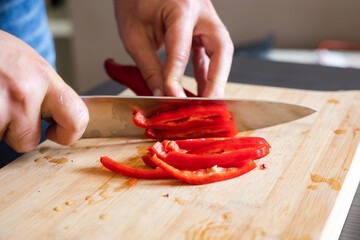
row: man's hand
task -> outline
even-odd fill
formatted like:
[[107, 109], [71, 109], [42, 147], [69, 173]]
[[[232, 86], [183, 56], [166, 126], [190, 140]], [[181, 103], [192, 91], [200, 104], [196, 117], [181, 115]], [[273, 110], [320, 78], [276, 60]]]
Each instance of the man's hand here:
[[58, 143], [65, 145], [69, 145], [79, 139], [87, 126], [89, 116], [86, 106], [78, 95], [67, 85], [47, 62], [34, 50], [29, 46], [17, 38], [5, 32], [0, 30], [0, 139], [4, 139], [12, 148], [18, 152], [26, 152], [31, 150], [36, 147], [40, 140], [41, 134], [41, 113], [50, 112], [56, 123], [50, 125], [46, 133], [47, 138]]
[[[126, 49], [140, 69], [149, 87], [155, 95], [186, 96], [181, 86], [181, 80], [191, 52], [195, 78], [198, 84], [198, 95], [205, 97], [223, 97], [226, 83], [230, 70], [234, 48], [229, 33], [217, 14], [214, 8], [209, 0], [115, 0], [115, 10], [120, 34]], [[156, 53], [163, 43], [165, 44], [166, 58], [165, 66], [163, 66]]]

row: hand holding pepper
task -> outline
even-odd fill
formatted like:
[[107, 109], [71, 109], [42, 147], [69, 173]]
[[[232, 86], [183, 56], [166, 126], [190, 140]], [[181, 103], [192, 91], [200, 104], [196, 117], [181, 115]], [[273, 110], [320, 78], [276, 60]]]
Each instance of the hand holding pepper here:
[[[231, 66], [233, 51], [233, 45], [228, 32], [218, 16], [214, 8], [209, 0], [202, 1], [156, 0], [149, 1], [143, 0], [115, 0], [115, 10], [120, 34], [126, 49], [135, 61], [146, 81], [153, 95], [186, 96], [181, 86], [181, 80], [191, 52], [193, 53], [192, 61], [194, 68], [194, 73], [198, 86], [198, 95], [205, 97], [223, 97], [225, 86]], [[155, 52], [165, 43], [166, 59], [164, 67]]]

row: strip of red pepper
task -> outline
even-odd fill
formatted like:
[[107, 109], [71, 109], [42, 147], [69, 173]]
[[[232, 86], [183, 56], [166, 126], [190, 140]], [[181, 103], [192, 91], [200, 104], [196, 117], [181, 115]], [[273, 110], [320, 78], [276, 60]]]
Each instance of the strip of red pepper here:
[[238, 133], [238, 129], [232, 119], [226, 121], [219, 124], [197, 127], [188, 129], [170, 130], [147, 129], [145, 132], [146, 137], [160, 140], [169, 139], [181, 139], [196, 138], [201, 136], [212, 137], [234, 137]]
[[240, 149], [245, 148], [255, 148], [261, 146], [265, 146], [269, 148], [271, 147], [269, 143], [263, 138], [259, 137], [239, 137], [237, 138], [225, 139], [223, 140], [215, 141], [205, 144], [202, 146], [192, 150], [188, 151], [189, 154], [206, 155], [214, 154], [215, 153], [231, 151]]
[[106, 156], [100, 158], [100, 160], [104, 167], [111, 171], [115, 173], [121, 174], [128, 177], [147, 179], [169, 179], [173, 178], [172, 176], [166, 173], [166, 172], [159, 168], [155, 169], [144, 169], [134, 168], [121, 163], [117, 162], [110, 158]]
[[264, 146], [262, 146], [255, 148], [246, 148], [223, 153], [208, 155], [201, 155], [184, 153], [176, 152], [169, 152], [163, 160], [158, 156], [161, 160], [174, 167], [180, 169], [194, 170], [201, 169], [210, 168], [214, 166], [225, 167], [241, 167], [246, 164], [250, 160], [255, 160], [261, 158], [265, 156], [269, 153], [268, 147]]
[[157, 167], [151, 160], [152, 154], [148, 152], [146, 155], [142, 156], [142, 159], [145, 165], [151, 168], [156, 169]]
[[186, 153], [187, 151], [188, 150], [181, 149], [175, 141], [171, 140], [163, 140], [163, 145], [162, 143], [164, 151], [169, 152], [174, 152], [172, 151]]
[[178, 108], [173, 110], [167, 111], [152, 115], [150, 118], [146, 118], [141, 112], [135, 112], [133, 119], [133, 123], [138, 126], [143, 128], [164, 130], [165, 129], [169, 130], [186, 129], [207, 125], [213, 124], [220, 125], [225, 121], [229, 120], [232, 116], [225, 106], [217, 105], [192, 105]]
[[246, 163], [243, 167], [237, 168], [238, 167], [224, 168], [215, 166], [211, 168], [195, 170], [194, 171], [188, 170], [180, 170], [166, 163], [160, 159], [154, 154], [151, 158], [152, 161], [165, 172], [170, 175], [174, 177], [184, 181], [190, 184], [198, 185], [211, 183], [231, 179], [240, 176], [250, 171], [256, 167], [256, 164], [251, 160]]
[[174, 140], [175, 142], [181, 149], [189, 151], [203, 146], [208, 144], [208, 143], [225, 140], [228, 139], [234, 139], [232, 138], [219, 137], [217, 138], [197, 138], [178, 140]]
[[168, 140], [164, 140], [162, 145], [160, 142], [157, 142], [151, 146], [148, 150], [147, 154], [143, 156], [142, 157], [143, 162], [149, 167], [154, 169], [157, 167], [151, 160], [151, 156], [155, 154], [157, 154], [159, 158], [164, 159], [165, 159], [166, 156], [168, 152], [172, 151], [181, 152], [185, 153], [186, 151], [179, 148], [179, 146], [173, 141]]
[[162, 159], [164, 159], [166, 157], [167, 153], [164, 147], [160, 142], [157, 142], [151, 146], [148, 150], [151, 155], [156, 154]]
[[218, 142], [220, 143], [224, 140], [229, 140], [230, 142], [235, 141], [239, 143], [240, 145], [243, 141], [244, 144], [249, 143], [253, 143], [259, 145], [266, 145], [270, 146], [268, 142], [263, 138], [259, 137], [228, 137], [226, 138], [198, 138], [190, 139], [178, 140], [174, 140], [175, 142], [179, 147], [180, 148], [184, 150], [190, 151], [190, 152], [195, 149], [199, 149], [209, 144], [209, 143]]

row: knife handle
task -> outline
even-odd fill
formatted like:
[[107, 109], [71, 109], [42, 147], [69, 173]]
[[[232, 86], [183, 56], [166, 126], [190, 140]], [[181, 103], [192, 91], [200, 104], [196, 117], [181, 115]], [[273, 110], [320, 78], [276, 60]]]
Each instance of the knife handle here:
[[[127, 87], [133, 91], [136, 95], [141, 96], [154, 96], [145, 81], [140, 71], [136, 66], [126, 65], [122, 65], [117, 63], [112, 59], [107, 59], [104, 64], [105, 69], [110, 78], [119, 83]], [[184, 88], [185, 94], [189, 97], [195, 97], [197, 96]]]

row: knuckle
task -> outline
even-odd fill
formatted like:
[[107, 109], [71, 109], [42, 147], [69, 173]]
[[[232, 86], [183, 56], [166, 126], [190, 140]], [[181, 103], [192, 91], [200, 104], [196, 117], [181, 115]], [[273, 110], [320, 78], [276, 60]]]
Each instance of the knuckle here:
[[192, 8], [194, 1], [190, 0], [183, 0], [179, 1], [179, 4], [181, 4], [182, 8], [186, 10], [192, 9]]
[[168, 59], [170, 59], [175, 66], [182, 66], [186, 65], [188, 60], [189, 56], [187, 53], [183, 52], [177, 52], [179, 53], [175, 53], [169, 54]]
[[32, 86], [25, 81], [20, 83], [20, 81], [11, 81], [9, 84], [9, 96], [12, 102], [14, 102], [20, 105], [20, 106], [25, 107], [29, 98], [31, 98], [32, 94], [34, 94], [32, 90]]
[[132, 37], [127, 37], [129, 38], [125, 38], [127, 39], [123, 41], [124, 45], [124, 47], [127, 53], [131, 55], [133, 55], [136, 48], [135, 47], [134, 40], [133, 42]]
[[233, 55], [234, 51], [234, 46], [233, 42], [229, 39], [228, 41], [224, 41], [223, 46], [224, 51], [230, 55], [230, 54]]
[[229, 53], [233, 53], [234, 51], [234, 45], [231, 38], [230, 34], [224, 25], [220, 25], [222, 26], [218, 26], [218, 33], [217, 35], [218, 41], [217, 41], [219, 45], [225, 52]]
[[161, 79], [160, 71], [158, 69], [154, 68], [147, 68], [143, 70], [143, 75], [145, 80], [148, 84], [151, 83], [155, 83]]
[[[30, 128], [28, 128], [18, 133], [15, 138], [9, 141], [8, 141], [10, 146], [17, 152], [21, 153], [28, 152], [32, 150], [37, 146], [40, 141], [40, 133], [33, 132], [35, 131]], [[3, 138], [7, 141], [7, 137]]]
[[[24, 108], [30, 104], [32, 104], [32, 99], [35, 99], [40, 94], [44, 93], [44, 79], [49, 79], [44, 76], [49, 74], [49, 67], [44, 64], [40, 62], [35, 62], [30, 71], [25, 66], [23, 71], [21, 71], [10, 73], [12, 75], [5, 75], [5, 79], [9, 95], [8, 96], [11, 101], [19, 105]], [[21, 67], [24, 64], [20, 64]], [[1, 75], [4, 76], [4, 74]]]

